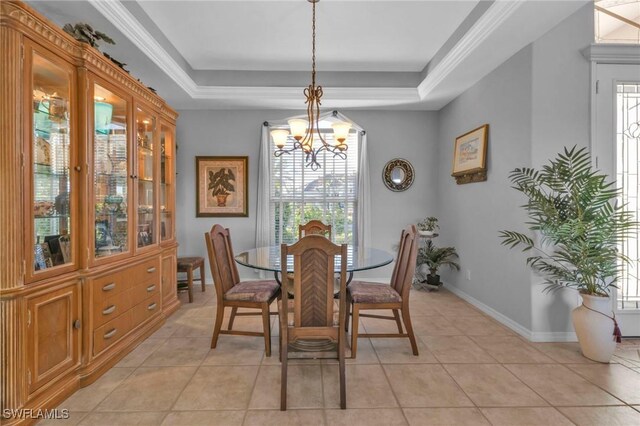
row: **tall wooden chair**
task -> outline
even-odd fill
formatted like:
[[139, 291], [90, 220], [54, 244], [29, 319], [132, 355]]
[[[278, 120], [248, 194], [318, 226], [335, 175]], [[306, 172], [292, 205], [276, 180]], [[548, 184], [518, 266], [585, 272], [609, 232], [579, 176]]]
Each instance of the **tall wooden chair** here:
[[[357, 281], [351, 282], [347, 290], [347, 316], [352, 307], [352, 325], [351, 348], [352, 358], [356, 357], [358, 337], [368, 337], [372, 338], [381, 337], [409, 337], [414, 356], [419, 354], [411, 322], [409, 310], [409, 301], [410, 289], [416, 265], [418, 237], [415, 226], [411, 225], [402, 231], [397, 259], [393, 271], [390, 285]], [[392, 320], [396, 322], [398, 330], [397, 334], [376, 333], [358, 334], [359, 316], [381, 319]], [[388, 316], [369, 314], [360, 314], [360, 310], [381, 310], [391, 310], [394, 316]], [[402, 323], [406, 329], [406, 333], [403, 332]]]
[[[294, 298], [290, 300], [285, 299], [278, 302], [280, 317], [280, 350], [282, 368], [281, 387], [281, 410], [286, 410], [287, 392], [287, 374], [289, 349], [294, 350], [296, 345], [304, 345], [307, 349], [311, 346], [310, 342], [329, 341], [337, 343], [337, 357], [339, 361], [340, 387], [340, 408], [346, 408], [345, 360], [346, 284], [347, 245], [336, 245], [322, 235], [307, 235], [291, 246], [281, 245], [281, 265], [286, 268], [288, 255], [293, 255], [293, 288]], [[340, 295], [337, 322], [334, 313], [334, 268], [336, 256], [340, 256], [341, 263], [340, 280]], [[289, 280], [288, 274], [282, 274], [285, 286]], [[300, 352], [296, 355], [304, 355], [309, 352]]]
[[300, 239], [308, 235], [322, 235], [331, 240], [332, 236], [332, 226], [324, 224], [321, 220], [311, 220], [305, 224], [299, 226], [299, 234], [298, 238]]
[[[229, 230], [216, 223], [209, 232], [205, 233], [205, 237], [211, 270], [215, 285], [217, 301], [216, 318], [211, 344], [211, 348], [215, 348], [220, 334], [244, 335], [253, 336], [264, 336], [266, 356], [271, 356], [270, 321], [269, 305], [280, 295], [280, 288], [277, 282], [273, 280], [254, 281], [240, 282], [238, 271], [234, 259]], [[262, 315], [263, 323], [263, 333], [237, 330], [232, 329], [234, 320], [236, 315], [240, 316], [249, 315]], [[227, 330], [221, 330], [225, 307], [231, 307], [232, 309]], [[262, 312], [237, 312], [238, 308], [251, 308], [260, 309]]]

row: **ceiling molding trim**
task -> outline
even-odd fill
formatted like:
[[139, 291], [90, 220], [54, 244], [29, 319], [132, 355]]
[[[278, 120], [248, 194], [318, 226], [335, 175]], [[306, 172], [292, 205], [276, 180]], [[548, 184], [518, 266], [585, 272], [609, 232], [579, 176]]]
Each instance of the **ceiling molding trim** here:
[[583, 55], [588, 61], [605, 64], [640, 64], [640, 46], [629, 44], [593, 44], [581, 51]]
[[120, 31], [172, 79], [191, 96], [195, 92], [197, 85], [188, 73], [184, 70], [131, 13], [128, 9], [124, 7], [120, 1], [88, 0], [96, 9]]
[[418, 86], [417, 89], [420, 100], [424, 100], [428, 94], [432, 91], [464, 60], [502, 24], [507, 19], [521, 6], [524, 4], [525, 0], [508, 0], [504, 1], [495, 1], [491, 6], [478, 20], [469, 30], [424, 79]]
[[[216, 100], [299, 100], [303, 89], [299, 87], [265, 87], [243, 86], [202, 86], [197, 84], [188, 73], [184, 70], [131, 13], [120, 1], [88, 0], [94, 7], [172, 79], [193, 99]], [[372, 87], [368, 88], [350, 87], [324, 87], [324, 101], [336, 100], [363, 101], [381, 101], [398, 103], [415, 102], [419, 101], [417, 88]]]

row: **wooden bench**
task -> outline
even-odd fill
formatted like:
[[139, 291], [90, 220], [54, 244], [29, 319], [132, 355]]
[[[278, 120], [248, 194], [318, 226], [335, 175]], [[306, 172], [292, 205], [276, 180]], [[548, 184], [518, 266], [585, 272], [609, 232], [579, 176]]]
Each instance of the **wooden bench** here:
[[204, 257], [190, 256], [192, 257], [178, 257], [177, 262], [177, 273], [187, 273], [187, 284], [189, 300], [189, 304], [193, 302], [193, 280], [194, 282], [193, 271], [199, 267], [200, 271], [199, 278], [195, 278], [196, 280], [200, 280], [203, 293], [205, 291], [204, 270]]

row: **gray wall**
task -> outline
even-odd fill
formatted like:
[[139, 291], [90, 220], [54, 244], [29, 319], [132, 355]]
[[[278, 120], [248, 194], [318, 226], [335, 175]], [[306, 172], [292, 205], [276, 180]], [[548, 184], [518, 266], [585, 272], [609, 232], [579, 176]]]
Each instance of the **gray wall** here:
[[[462, 272], [446, 272], [443, 276], [447, 283], [530, 331], [534, 340], [565, 339], [572, 330], [570, 313], [578, 296], [568, 291], [561, 297], [542, 293], [542, 279], [529, 271], [521, 253], [501, 247], [497, 232], [502, 229], [524, 230], [526, 217], [519, 207], [524, 201], [517, 191], [510, 188], [508, 174], [514, 167], [531, 166], [537, 167], [545, 163], [565, 146], [589, 145], [589, 89], [590, 85], [589, 64], [579, 52], [593, 41], [593, 5], [587, 5], [539, 39], [519, 52], [439, 112], [438, 159], [438, 213], [442, 220], [440, 243], [455, 246], [461, 257]], [[484, 123], [490, 123], [488, 158], [488, 182], [457, 186], [451, 177], [452, 143], [455, 137]], [[472, 278], [467, 281], [467, 270]]]
[[[264, 121], [284, 118], [301, 112], [265, 110], [258, 111], [182, 110], [180, 114], [177, 130], [178, 151], [177, 156], [177, 226], [180, 255], [198, 255], [207, 257], [203, 234], [215, 223], [219, 223], [231, 230], [235, 252], [255, 246], [258, 161], [261, 126]], [[431, 112], [384, 111], [355, 111], [343, 110], [345, 114], [367, 131], [368, 138], [372, 192], [372, 222], [373, 246], [391, 251], [399, 238], [401, 229], [407, 225], [435, 213], [436, 173], [437, 158], [434, 154], [437, 137], [437, 113]], [[215, 156], [220, 155], [249, 155], [249, 218], [195, 218], [195, 156]], [[384, 163], [395, 157], [407, 158], [414, 165], [416, 176], [413, 186], [405, 192], [397, 193], [390, 191], [384, 187], [381, 176]], [[361, 273], [357, 276], [373, 279], [390, 279], [391, 266], [383, 268]], [[245, 279], [258, 278], [252, 269], [240, 268], [240, 275]], [[207, 265], [207, 282], [211, 283], [210, 272]]]
[[[437, 244], [455, 246], [460, 256], [461, 272], [442, 270], [443, 280], [503, 314], [527, 328], [531, 327], [530, 277], [522, 255], [499, 246], [498, 230], [519, 227], [525, 217], [517, 208], [522, 202], [517, 193], [509, 188], [508, 172], [516, 166], [526, 166], [530, 164], [531, 116], [531, 47], [526, 47], [440, 111], [438, 146], [438, 200], [441, 229]], [[459, 185], [450, 177], [454, 142], [456, 137], [485, 123], [489, 123], [488, 178], [487, 182]], [[467, 281], [467, 271], [471, 279]]]

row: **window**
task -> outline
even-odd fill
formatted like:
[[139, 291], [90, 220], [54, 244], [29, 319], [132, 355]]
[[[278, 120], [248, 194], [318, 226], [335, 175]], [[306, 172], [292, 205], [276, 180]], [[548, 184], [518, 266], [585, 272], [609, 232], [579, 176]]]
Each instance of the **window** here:
[[[621, 202], [627, 205], [627, 208], [635, 213], [636, 218], [640, 217], [640, 208], [639, 204], [640, 190], [640, 84], [628, 84], [617, 84], [617, 108], [618, 112], [617, 129], [617, 150], [616, 181], [621, 192]], [[640, 252], [640, 238], [636, 233], [626, 239], [621, 248], [622, 253], [632, 261], [628, 264], [622, 262], [622, 278], [618, 284], [617, 301], [619, 310], [630, 309], [640, 309], [640, 285], [639, 276], [640, 264], [639, 260]]]
[[[270, 239], [274, 244], [293, 243], [298, 239], [298, 225], [316, 219], [332, 226], [332, 241], [337, 244], [357, 244], [357, 193], [359, 133], [352, 130], [348, 139], [348, 147], [346, 160], [325, 151], [319, 154], [320, 169], [314, 171], [305, 166], [305, 154], [300, 150], [277, 157], [272, 155], [271, 164], [270, 211], [272, 228]], [[331, 143], [332, 135], [329, 123], [320, 122], [320, 129], [326, 141]], [[276, 150], [271, 140], [270, 152]], [[315, 146], [320, 145], [319, 140]]]
[[640, 0], [596, 0], [594, 6], [595, 39], [596, 43], [611, 43], [640, 44]]

